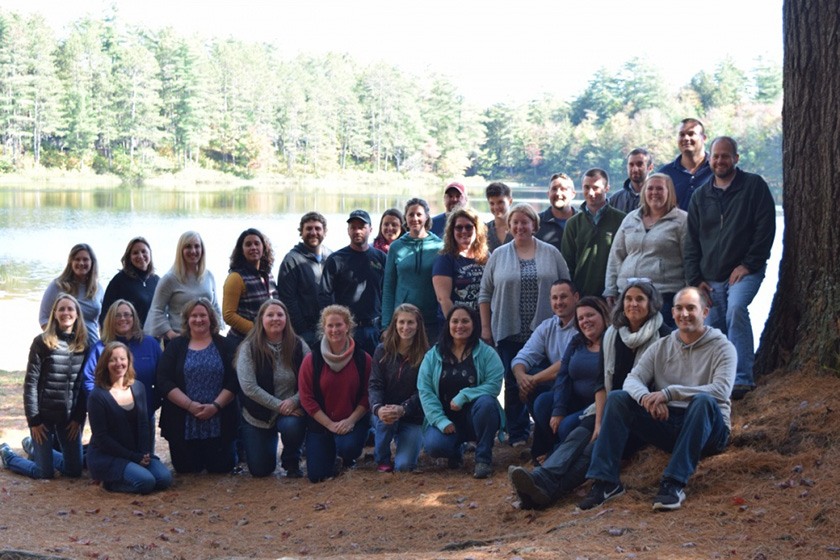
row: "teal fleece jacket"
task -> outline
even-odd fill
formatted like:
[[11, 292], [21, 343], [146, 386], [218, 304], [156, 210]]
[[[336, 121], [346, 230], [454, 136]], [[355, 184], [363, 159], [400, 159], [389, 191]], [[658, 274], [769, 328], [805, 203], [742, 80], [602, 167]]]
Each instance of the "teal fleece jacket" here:
[[[419, 397], [425, 415], [424, 426], [432, 425], [442, 431], [452, 423], [443, 411], [439, 395], [439, 386], [442, 367], [442, 357], [436, 344], [426, 354], [420, 366], [417, 382]], [[460, 407], [474, 401], [480, 396], [487, 395], [497, 398], [501, 391], [504, 368], [498, 353], [483, 341], [479, 341], [472, 351], [472, 355], [478, 377], [476, 386], [463, 389], [453, 400]], [[501, 423], [498, 437], [501, 442], [505, 440], [505, 416], [499, 404]]]
[[421, 310], [425, 324], [435, 324], [438, 320], [437, 316], [438, 304], [432, 281], [432, 266], [443, 245], [442, 239], [430, 232], [425, 238], [413, 238], [407, 233], [392, 243], [387, 254], [384, 277], [382, 301], [381, 328], [386, 329], [390, 323], [395, 308], [402, 303], [410, 303], [415, 305]]

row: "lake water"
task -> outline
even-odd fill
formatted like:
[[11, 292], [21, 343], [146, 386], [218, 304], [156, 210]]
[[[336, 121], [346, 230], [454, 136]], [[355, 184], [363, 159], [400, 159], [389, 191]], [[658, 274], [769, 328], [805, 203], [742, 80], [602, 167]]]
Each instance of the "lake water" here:
[[[298, 242], [297, 226], [301, 214], [314, 209], [327, 216], [328, 228], [325, 244], [335, 250], [348, 244], [344, 221], [351, 210], [358, 208], [369, 210], [376, 229], [381, 214], [386, 208], [399, 207], [415, 193], [393, 189], [387, 194], [300, 190], [269, 192], [249, 189], [228, 190], [223, 192], [188, 192], [121, 188], [88, 190], [44, 190], [29, 185], [20, 188], [0, 187], [0, 363], [0, 370], [21, 370], [25, 368], [29, 346], [33, 337], [40, 331], [37, 318], [41, 296], [47, 284], [63, 270], [69, 250], [75, 243], [88, 242], [96, 252], [103, 288], [120, 267], [120, 258], [129, 239], [140, 234], [149, 240], [157, 272], [162, 275], [172, 265], [176, 241], [183, 231], [196, 230], [203, 236], [207, 254], [208, 268], [215, 276], [219, 293], [227, 273], [229, 256], [240, 232], [249, 227], [257, 227], [271, 239], [275, 252], [275, 270], [288, 250]], [[778, 264], [781, 255], [782, 219], [778, 218], [777, 233], [766, 279], [751, 309], [756, 345], [768, 313], [777, 282]], [[532, 202], [538, 210], [544, 209], [544, 187], [514, 189], [515, 200]], [[476, 193], [470, 203], [489, 220], [486, 201]], [[440, 193], [425, 193], [434, 213], [441, 211]]]

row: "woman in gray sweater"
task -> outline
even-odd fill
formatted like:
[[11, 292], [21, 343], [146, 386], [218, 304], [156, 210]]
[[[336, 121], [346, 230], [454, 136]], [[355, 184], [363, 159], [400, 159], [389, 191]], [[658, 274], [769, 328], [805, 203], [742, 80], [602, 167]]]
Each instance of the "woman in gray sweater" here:
[[630, 279], [649, 279], [662, 295], [663, 305], [661, 312], [664, 322], [672, 331], [675, 327], [671, 310], [675, 293], [685, 286], [683, 243], [686, 233], [687, 213], [677, 207], [677, 199], [673, 183], [670, 177], [660, 172], [648, 177], [641, 190], [640, 208], [629, 213], [616, 233], [610, 252], [606, 274], [604, 296], [612, 307], [619, 292], [627, 286]]

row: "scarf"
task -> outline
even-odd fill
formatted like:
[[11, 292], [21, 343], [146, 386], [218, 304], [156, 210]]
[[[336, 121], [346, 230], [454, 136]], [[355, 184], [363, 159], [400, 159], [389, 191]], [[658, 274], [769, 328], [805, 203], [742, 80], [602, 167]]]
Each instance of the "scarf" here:
[[353, 339], [348, 337], [348, 341], [344, 349], [341, 353], [337, 354], [332, 353], [325, 336], [323, 337], [320, 344], [321, 353], [325, 363], [327, 364], [329, 368], [335, 372], [341, 371], [349, 362], [352, 359], [355, 347], [355, 343]]

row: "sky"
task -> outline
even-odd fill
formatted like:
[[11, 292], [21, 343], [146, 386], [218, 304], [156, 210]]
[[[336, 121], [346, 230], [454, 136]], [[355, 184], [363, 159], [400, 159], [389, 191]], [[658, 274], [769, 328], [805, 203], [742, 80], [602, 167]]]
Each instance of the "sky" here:
[[273, 43], [287, 57], [302, 53], [345, 52], [364, 63], [383, 60], [415, 74], [441, 73], [449, 77], [468, 100], [485, 106], [500, 101], [523, 102], [551, 92], [569, 100], [581, 92], [599, 67], [615, 70], [632, 57], [642, 57], [661, 70], [669, 85], [675, 90], [702, 69], [710, 71], [728, 55], [743, 69], [752, 68], [758, 56], [777, 62], [782, 61], [782, 0], [741, 1], [735, 0], [704, 0], [696, 3], [670, 0], [514, 0], [427, 0], [420, 2], [413, 0], [211, 0], [195, 1], [173, 0], [0, 0], [0, 8], [21, 13], [41, 13], [60, 36], [64, 36], [70, 23], [88, 14], [98, 18], [115, 4], [119, 20], [153, 29], [171, 26], [181, 33]]

